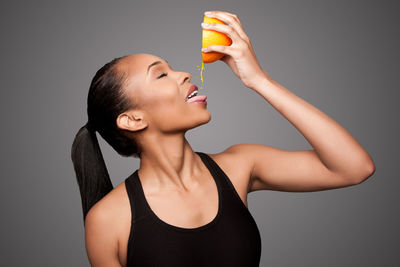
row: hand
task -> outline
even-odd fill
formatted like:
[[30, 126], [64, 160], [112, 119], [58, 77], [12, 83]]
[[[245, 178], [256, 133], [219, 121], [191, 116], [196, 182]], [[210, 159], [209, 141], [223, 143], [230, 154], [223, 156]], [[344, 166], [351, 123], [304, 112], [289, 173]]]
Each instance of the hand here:
[[232, 70], [237, 77], [241, 79], [245, 86], [253, 89], [261, 78], [269, 77], [261, 68], [257, 60], [253, 49], [249, 39], [242, 27], [237, 15], [221, 11], [211, 11], [211, 13], [204, 13], [208, 17], [218, 18], [229, 25], [225, 25], [217, 23], [206, 23], [206, 25], [202, 25], [203, 29], [208, 30], [213, 30], [224, 33], [232, 39], [232, 43], [230, 46], [218, 45], [211, 45], [201, 50], [204, 52], [209, 52], [213, 51], [225, 54], [220, 60], [227, 64]]

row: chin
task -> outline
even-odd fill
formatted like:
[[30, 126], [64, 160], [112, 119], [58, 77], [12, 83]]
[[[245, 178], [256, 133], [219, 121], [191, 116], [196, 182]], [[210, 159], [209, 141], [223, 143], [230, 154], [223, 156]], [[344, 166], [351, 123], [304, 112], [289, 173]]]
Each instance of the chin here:
[[195, 128], [201, 126], [201, 125], [206, 124], [211, 120], [211, 114], [207, 109], [205, 115], [201, 116], [199, 116], [197, 120], [196, 120], [194, 125], [191, 127], [189, 128]]
[[208, 123], [211, 119], [211, 113], [207, 110], [205, 110], [206, 114], [204, 117], [204, 123], [202, 124], [204, 124]]

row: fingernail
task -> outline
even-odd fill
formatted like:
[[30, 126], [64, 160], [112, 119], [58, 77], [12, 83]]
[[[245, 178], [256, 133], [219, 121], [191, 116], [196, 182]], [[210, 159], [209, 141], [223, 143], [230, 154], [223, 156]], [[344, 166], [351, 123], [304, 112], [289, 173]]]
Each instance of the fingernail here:
[[205, 52], [209, 49], [206, 48], [202, 48], [202, 52]]

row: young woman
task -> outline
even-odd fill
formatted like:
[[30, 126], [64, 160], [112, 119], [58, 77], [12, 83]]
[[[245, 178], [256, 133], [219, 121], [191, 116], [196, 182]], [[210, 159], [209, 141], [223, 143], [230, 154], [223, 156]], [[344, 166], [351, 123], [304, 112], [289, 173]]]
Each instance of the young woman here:
[[[232, 46], [211, 46], [204, 52], [215, 51], [226, 54], [222, 59], [250, 90], [254, 90], [296, 127], [312, 146], [312, 150], [288, 151], [264, 145], [250, 144], [236, 144], [217, 154], [209, 154], [193, 151], [185, 136], [187, 131], [210, 121], [211, 116], [207, 108], [206, 96], [196, 96], [197, 87], [190, 83], [191, 77], [188, 73], [176, 71], [163, 59], [149, 54], [136, 54], [114, 59], [96, 72], [90, 87], [87, 104], [88, 123], [79, 130], [72, 146], [72, 158], [81, 192], [85, 227], [85, 238], [88, 257], [92, 266], [259, 266], [261, 251], [261, 238], [256, 224], [247, 207], [247, 193], [258, 190], [301, 191], [315, 191], [344, 187], [359, 184], [373, 174], [375, 166], [370, 156], [346, 130], [331, 118], [307, 102], [295, 95], [272, 79], [259, 65], [249, 39], [236, 15], [220, 11], [205, 15], [225, 21], [228, 25], [216, 24], [202, 25], [206, 29], [210, 29], [225, 33], [232, 39]], [[113, 189], [96, 137], [96, 131], [122, 156], [140, 157], [140, 168]]]

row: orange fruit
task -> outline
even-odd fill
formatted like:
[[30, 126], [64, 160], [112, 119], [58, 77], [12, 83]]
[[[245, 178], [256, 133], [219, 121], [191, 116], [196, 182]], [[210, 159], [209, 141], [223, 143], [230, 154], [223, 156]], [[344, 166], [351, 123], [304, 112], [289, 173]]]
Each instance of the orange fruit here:
[[[204, 29], [202, 31], [202, 48], [209, 47], [207, 46], [214, 45], [221, 45], [230, 46], [232, 43], [232, 41], [226, 34], [212, 30]], [[218, 60], [224, 56], [224, 54], [219, 52], [202, 52], [202, 58], [204, 63], [210, 63], [214, 62]], [[214, 23], [225, 24], [224, 22], [218, 19], [205, 16], [203, 22], [208, 23]]]

